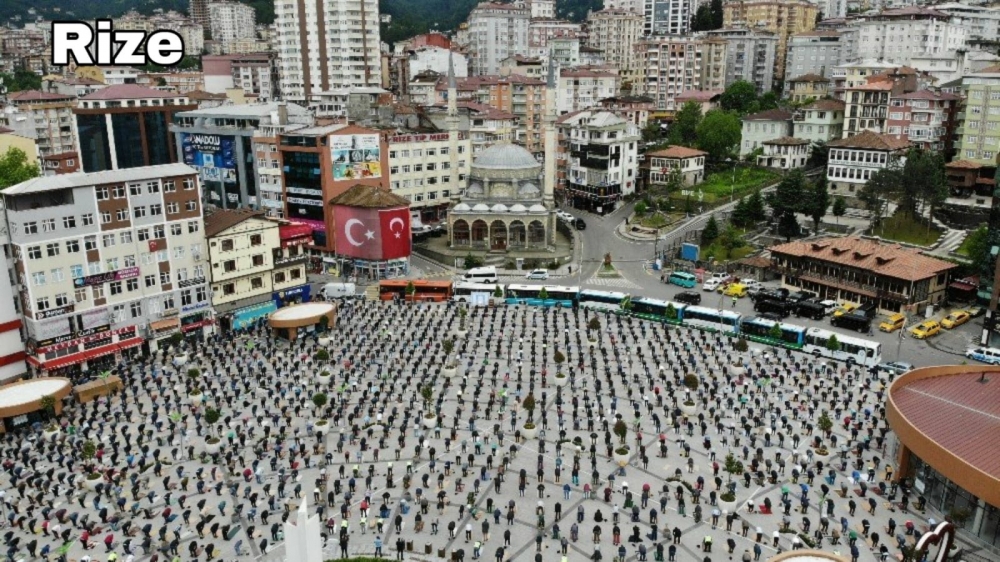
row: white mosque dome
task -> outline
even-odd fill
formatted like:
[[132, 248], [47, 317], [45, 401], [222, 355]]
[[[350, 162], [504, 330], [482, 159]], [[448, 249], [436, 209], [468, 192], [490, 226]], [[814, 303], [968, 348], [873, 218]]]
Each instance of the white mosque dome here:
[[452, 211], [459, 212], [467, 212], [471, 210], [471, 208], [468, 204], [464, 203], [459, 203], [453, 207]]
[[502, 204], [497, 204], [492, 207], [492, 212], [499, 213], [503, 213], [508, 211], [508, 207], [506, 205]]
[[480, 203], [472, 207], [472, 211], [477, 212], [488, 212], [490, 209], [486, 204]]
[[549, 211], [543, 205], [539, 204], [533, 204], [528, 210], [528, 212], [533, 213], [546, 213]]
[[507, 143], [500, 143], [483, 150], [475, 159], [472, 165], [475, 167], [499, 169], [522, 169], [542, 166], [525, 148], [518, 145]]
[[509, 211], [512, 213], [523, 213], [527, 212], [527, 208], [523, 205], [519, 204], [515, 204], [510, 207]]

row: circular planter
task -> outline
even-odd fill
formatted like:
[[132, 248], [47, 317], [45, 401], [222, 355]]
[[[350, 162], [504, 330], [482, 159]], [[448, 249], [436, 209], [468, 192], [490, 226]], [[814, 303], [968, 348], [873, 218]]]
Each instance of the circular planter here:
[[318, 345], [324, 347], [330, 344], [330, 338], [325, 336], [323, 336], [318, 338]]
[[465, 330], [458, 329], [455, 333], [458, 338], [463, 338], [467, 336], [467, 330]]
[[453, 366], [451, 367], [444, 367], [441, 372], [444, 377], [448, 378], [452, 378], [456, 376], [457, 372], [457, 368]]
[[314, 423], [314, 429], [317, 434], [324, 434], [328, 432], [330, 428], [328, 420], [320, 420]]
[[188, 399], [191, 404], [199, 404], [203, 401], [204, 395], [200, 392], [188, 395]]
[[532, 440], [536, 438], [538, 434], [538, 427], [536, 423], [533, 427], [529, 428], [523, 425], [520, 429], [522, 436], [526, 439]]
[[569, 383], [569, 377], [564, 374], [556, 374], [554, 381], [556, 387], [562, 387]]
[[205, 450], [208, 454], [213, 455], [217, 454], [221, 451], [222, 445], [222, 441], [219, 439], [214, 439], [214, 442], [211, 440], [206, 441]]
[[431, 429], [437, 427], [437, 416], [425, 416], [423, 419], [423, 424], [426, 428]]
[[323, 386], [327, 386], [329, 385], [331, 380], [332, 380], [332, 375], [325, 375], [325, 376], [320, 374], [316, 377], [319, 384]]
[[53, 440], [59, 435], [60, 431], [57, 427], [57, 429], [51, 431], [47, 429], [43, 430], [43, 438], [46, 440]]
[[680, 407], [680, 411], [687, 416], [693, 416], [697, 414], [697, 404], [689, 405], [681, 403]]
[[84, 488], [92, 492], [97, 490], [98, 485], [103, 484], [103, 478], [100, 474], [95, 478], [90, 478], [90, 475], [84, 480], [83, 484]]
[[741, 364], [737, 365], [729, 365], [728, 370], [731, 375], [739, 377], [745, 375], [746, 371], [745, 367]]
[[619, 466], [623, 467], [627, 465], [631, 454], [630, 450], [623, 454], [619, 453], [619, 449], [616, 448], [613, 455], [614, 460]]
[[738, 506], [738, 502], [736, 501], [729, 502], [719, 499], [717, 503], [718, 503], [720, 509], [725, 511], [730, 514], [735, 514]]
[[173, 363], [176, 367], [180, 367], [184, 365], [188, 362], [188, 357], [185, 353], [174, 357], [173, 359]]

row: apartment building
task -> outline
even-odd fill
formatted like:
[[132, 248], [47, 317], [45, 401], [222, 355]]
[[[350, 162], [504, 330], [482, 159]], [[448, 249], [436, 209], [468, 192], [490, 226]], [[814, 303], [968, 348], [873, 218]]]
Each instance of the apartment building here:
[[430, 133], [403, 131], [388, 137], [390, 185], [393, 193], [409, 200], [411, 210], [420, 213], [421, 221], [425, 223], [437, 222], [444, 218], [452, 197], [464, 188], [471, 161], [472, 144], [468, 133], [458, 132], [458, 170], [451, 169], [450, 138], [448, 131]]
[[659, 36], [645, 39], [636, 44], [638, 74], [640, 78], [633, 83], [633, 93], [653, 98], [657, 112], [672, 113], [680, 108], [675, 99], [677, 95], [693, 90], [723, 90], [725, 85], [726, 53], [726, 41], [686, 36]]
[[954, 152], [954, 136], [957, 125], [957, 117], [961, 96], [927, 90], [920, 90], [915, 92], [895, 96], [890, 100], [888, 118], [886, 124], [886, 134], [898, 140], [908, 140], [914, 147], [943, 152], [947, 161]]
[[691, 20], [697, 7], [697, 3], [693, 0], [643, 0], [644, 30], [644, 35], [682, 35], [687, 33], [690, 29]]
[[557, 39], [579, 39], [584, 35], [581, 23], [552, 18], [531, 18], [528, 25], [528, 49], [527, 54], [532, 57], [544, 58], [549, 55], [550, 41]]
[[635, 45], [642, 37], [644, 33], [644, 18], [638, 13], [612, 9], [606, 9], [589, 13], [587, 20], [587, 46], [602, 51], [605, 63], [618, 70], [620, 75], [627, 79], [632, 76], [636, 65], [636, 56]]
[[151, 72], [138, 74], [136, 78], [136, 84], [144, 87], [158, 89], [179, 94], [187, 94], [194, 91], [204, 91], [204, 74], [201, 72]]
[[739, 155], [741, 159], [762, 146], [764, 142], [790, 136], [792, 132], [793, 113], [782, 109], [773, 109], [745, 116], [742, 120], [742, 131]]
[[178, 154], [174, 148], [169, 127], [176, 113], [197, 108], [186, 96], [143, 87], [133, 84], [118, 84], [96, 91], [81, 98], [73, 112], [80, 142], [79, 152], [83, 171], [93, 172], [149, 166], [179, 162]]
[[300, 0], [275, 0], [275, 29], [274, 48], [278, 54], [282, 93], [288, 101], [307, 102], [317, 93], [346, 88], [380, 86], [382, 70], [380, 42], [379, 11], [377, 0], [322, 0], [315, 2]]
[[707, 37], [726, 42], [726, 75], [725, 82], [727, 86], [737, 81], [743, 80], [755, 85], [759, 93], [771, 92], [774, 85], [774, 63], [777, 44], [777, 36], [771, 32], [746, 28], [724, 28], [705, 33]]
[[951, 22], [951, 15], [939, 11], [932, 7], [907, 6], [902, 8], [887, 10], [854, 23], [858, 30], [858, 52], [864, 55], [900, 65], [910, 65], [912, 57], [951, 53], [965, 48], [967, 29], [960, 23]]
[[210, 20], [210, 27], [212, 40], [223, 45], [223, 50], [228, 45], [236, 41], [256, 38], [256, 20], [254, 8], [242, 3], [225, 0], [215, 0], [209, 4]]
[[777, 38], [775, 57], [774, 78], [782, 81], [785, 77], [785, 60], [789, 38], [794, 35], [814, 29], [819, 8], [815, 4], [802, 0], [739, 0], [723, 3], [723, 26], [727, 28], [739, 26], [768, 31], [775, 34]]
[[709, 153], [702, 151], [682, 146], [672, 145], [667, 148], [645, 153], [640, 172], [647, 188], [659, 188], [666, 189], [670, 181], [670, 175], [675, 171], [679, 172], [684, 185], [693, 186], [704, 180], [705, 163]]
[[157, 350], [159, 340], [179, 330], [187, 336], [211, 333], [212, 322], [207, 277], [200, 189], [195, 170], [181, 163], [146, 167], [35, 178], [2, 191], [19, 301], [29, 348], [27, 360], [37, 374], [72, 376], [86, 370], [94, 372], [113, 366], [140, 346], [145, 352]]
[[975, 5], [956, 2], [934, 4], [933, 9], [941, 13], [951, 16], [951, 22], [965, 28], [967, 37], [974, 38], [993, 40], [1000, 35], [1000, 8], [981, 5]]
[[886, 133], [887, 118], [891, 100], [896, 99], [903, 95], [917, 90], [919, 82], [917, 74], [912, 68], [902, 67], [871, 76], [863, 83], [844, 88], [844, 101], [846, 102], [844, 136], [850, 136], [867, 129], [877, 133]]
[[1000, 65], [996, 65], [962, 78], [961, 86], [965, 104], [959, 117], [960, 125], [955, 143], [956, 157], [983, 165], [996, 165], [995, 160], [1000, 149]]
[[[0, 384], [7, 384], [27, 376], [28, 368], [25, 360], [27, 356], [22, 331], [23, 322], [18, 305], [18, 300], [14, 297], [16, 293], [12, 284], [14, 278], [8, 271], [0, 272], [0, 294], [11, 296], [0, 300]], [[0, 245], [7, 247], [9, 240], [6, 220], [2, 213], [3, 199], [0, 197]], [[0, 143], [4, 142], [4, 137], [10, 137], [10, 133], [0, 133]]]
[[114, 30], [136, 30], [148, 33], [159, 30], [168, 30], [176, 32], [182, 37], [185, 56], [199, 56], [203, 53], [205, 46], [204, 35], [207, 28], [201, 23], [176, 11], [158, 11], [152, 14], [141, 14], [134, 10], [114, 19]]
[[793, 102], [798, 103], [825, 98], [831, 94], [831, 83], [829, 79], [819, 74], [806, 74], [791, 78], [786, 80], [786, 85], [785, 96]]
[[874, 172], [891, 167], [901, 167], [905, 164], [906, 152], [912, 145], [906, 140], [901, 140], [867, 130], [855, 135], [832, 141], [827, 144], [829, 151], [827, 169], [827, 180], [830, 193], [834, 196], [842, 196], [855, 203], [857, 194]]
[[522, 4], [504, 4], [485, 2], [476, 6], [471, 12], [468, 18], [469, 34], [468, 47], [473, 75], [495, 75], [499, 73], [500, 62], [510, 56], [517, 55], [529, 55], [529, 37], [530, 9]]
[[599, 105], [600, 101], [613, 96], [617, 94], [620, 84], [620, 77], [614, 71], [604, 71], [579, 68], [561, 68], [559, 72], [559, 77], [557, 87], [557, 107], [560, 114], [578, 111]]
[[832, 140], [840, 139], [843, 135], [844, 113], [846, 104], [842, 101], [830, 99], [820, 99], [798, 109], [793, 118], [793, 137], [810, 141], [812, 143], [827, 143]]
[[[512, 114], [517, 118], [517, 127], [514, 140], [538, 157], [542, 151], [541, 127], [547, 92], [546, 82], [538, 79], [512, 74], [508, 76], [474, 76], [457, 80], [456, 88], [459, 102], [470, 101]], [[436, 85], [436, 103], [441, 104], [446, 103], [447, 83], [442, 78]]]
[[792, 80], [804, 76], [817, 76], [826, 77], [827, 83], [833, 67], [840, 65], [846, 60], [846, 52], [841, 32], [834, 30], [816, 30], [799, 33], [790, 36], [787, 45], [787, 52], [785, 82], [784, 90], [786, 98], [792, 90]]
[[[468, 135], [473, 159], [483, 150], [491, 145], [503, 142], [511, 142], [516, 136], [517, 126], [517, 118], [514, 114], [491, 107], [487, 105], [466, 101], [459, 101], [457, 105], [458, 123], [457, 130]], [[447, 116], [446, 107], [442, 105], [424, 107], [424, 114], [435, 127], [440, 130], [447, 130]]]
[[638, 145], [641, 138], [639, 127], [612, 113], [601, 110], [588, 110], [567, 114], [556, 120], [556, 127], [561, 140], [557, 146], [556, 191], [576, 208], [602, 214], [613, 211], [618, 201], [635, 192], [638, 179], [635, 174], [638, 167]]
[[7, 97], [7, 106], [0, 113], [0, 126], [11, 130], [19, 136], [34, 140], [37, 147], [39, 157], [78, 151], [78, 143], [72, 110], [76, 105], [76, 96], [29, 90], [10, 93]]

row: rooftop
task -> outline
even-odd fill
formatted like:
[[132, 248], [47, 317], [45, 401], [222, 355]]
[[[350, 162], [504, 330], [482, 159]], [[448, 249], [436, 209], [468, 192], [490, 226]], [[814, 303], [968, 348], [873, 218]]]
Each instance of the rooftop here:
[[957, 160], [949, 163], [945, 165], [946, 168], [961, 169], [980, 169], [984, 167], [984, 165], [970, 160]]
[[688, 90], [675, 96], [675, 101], [679, 102], [690, 101], [706, 102], [711, 101], [722, 95], [723, 90]]
[[9, 187], [2, 191], [4, 195], [20, 195], [64, 189], [152, 179], [185, 175], [194, 175], [198, 172], [193, 168], [184, 164], [176, 163], [160, 165], [89, 173], [78, 172], [69, 174], [37, 177]]
[[647, 156], [669, 158], [687, 158], [704, 156], [708, 153], [695, 149], [676, 145], [672, 145], [667, 148], [652, 152], [645, 153]]
[[791, 79], [787, 82], [828, 82], [831, 80], [829, 78], [813, 73], [808, 73]]
[[8, 95], [8, 100], [13, 103], [41, 102], [50, 101], [72, 101], [76, 99], [74, 95], [66, 95], [39, 91], [37, 90], [25, 90], [12, 93]]
[[945, 101], [958, 100], [962, 99], [961, 96], [949, 93], [936, 92], [925, 89], [906, 94], [899, 95], [894, 97], [898, 99], [913, 99], [922, 100]]
[[955, 264], [925, 255], [914, 249], [905, 248], [897, 244], [892, 244], [856, 237], [845, 237], [808, 240], [800, 240], [774, 246], [770, 248], [772, 255], [777, 254], [809, 258], [870, 271], [876, 274], [902, 280], [913, 281], [925, 279], [956, 267]]
[[860, 133], [851, 137], [831, 141], [827, 143], [827, 147], [840, 148], [852, 148], [895, 151], [910, 147], [909, 141], [895, 138], [891, 136], [875, 133], [869, 130], [865, 130]]
[[95, 91], [80, 98], [82, 100], [94, 101], [128, 99], [152, 99], [175, 98], [184, 98], [186, 96], [149, 88], [135, 84], [115, 84]]
[[387, 190], [379, 187], [357, 184], [328, 201], [332, 205], [377, 209], [386, 209], [402, 207], [409, 207], [410, 201]]
[[265, 215], [264, 211], [257, 211], [246, 208], [239, 209], [222, 209], [206, 214], [204, 221], [205, 237], [213, 237], [234, 226], [254, 217], [262, 217]]
[[821, 99], [802, 107], [802, 109], [811, 110], [843, 111], [846, 105], [844, 101], [835, 99]]
[[747, 121], [784, 121], [791, 120], [793, 116], [791, 112], [781, 109], [772, 109], [745, 116], [742, 120]]
[[[273, 103], [253, 104], [225, 105], [215, 107], [191, 110], [176, 113], [178, 117], [202, 117], [243, 119], [244, 118], [263, 118], [279, 110], [280, 103], [272, 102]], [[301, 106], [293, 104], [284, 104], [289, 114], [296, 115], [308, 115], [309, 111]]]
[[786, 136], [785, 136], [765, 141], [761, 144], [769, 145], [790, 146], [805, 145], [810, 144], [810, 141]]

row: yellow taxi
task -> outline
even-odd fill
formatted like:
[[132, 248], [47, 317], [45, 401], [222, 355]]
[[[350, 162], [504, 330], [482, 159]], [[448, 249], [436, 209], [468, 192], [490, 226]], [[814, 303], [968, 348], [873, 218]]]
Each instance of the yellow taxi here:
[[724, 296], [735, 297], [739, 298], [743, 297], [748, 293], [748, 289], [745, 285], [738, 283], [732, 283], [727, 286], [723, 292]]
[[952, 329], [965, 323], [972, 317], [966, 310], [959, 310], [951, 313], [941, 320], [941, 325], [947, 329]]
[[839, 307], [833, 314], [834, 317], [839, 317], [852, 312], [857, 309], [860, 305], [853, 303], [845, 303]]
[[880, 331], [891, 333], [903, 327], [905, 323], [906, 317], [904, 314], [898, 313], [890, 316], [884, 321], [880, 323], [879, 328]]
[[941, 325], [937, 321], [931, 320], [926, 320], [910, 330], [912, 337], [919, 339], [926, 339], [939, 333], [941, 329]]

